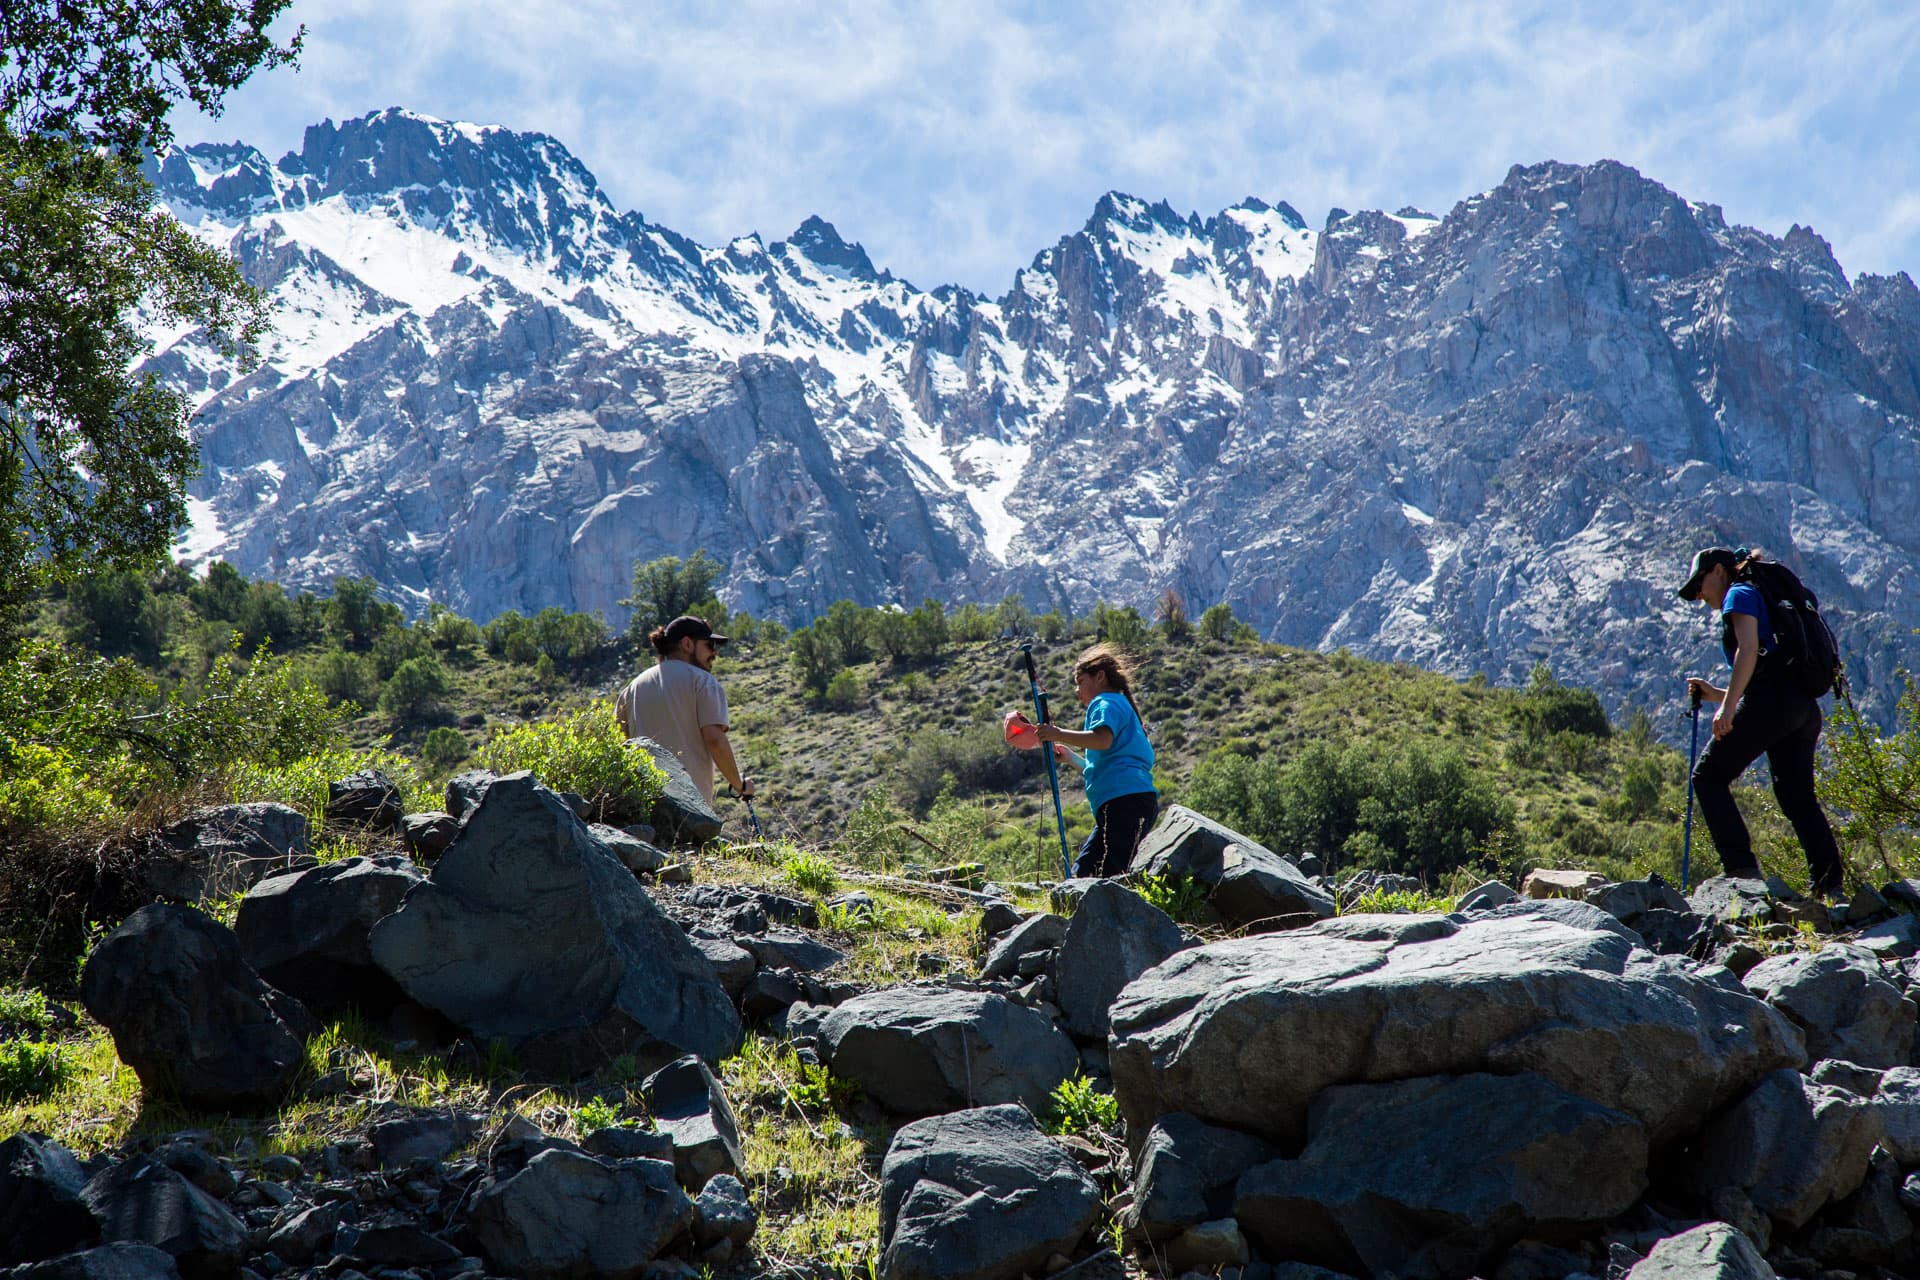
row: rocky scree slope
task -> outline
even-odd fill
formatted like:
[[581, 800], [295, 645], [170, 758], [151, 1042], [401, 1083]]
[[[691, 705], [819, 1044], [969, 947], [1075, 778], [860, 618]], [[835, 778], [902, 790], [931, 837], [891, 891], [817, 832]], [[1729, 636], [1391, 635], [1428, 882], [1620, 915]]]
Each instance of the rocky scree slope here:
[[308, 130], [302, 149], [273, 162], [245, 145], [185, 147], [153, 170], [167, 204], [210, 240], [230, 246], [281, 308], [264, 367], [241, 379], [192, 334], [159, 333], [154, 369], [198, 396], [204, 461], [186, 553], [306, 588], [365, 572], [416, 608], [432, 598], [482, 620], [508, 608], [600, 609], [617, 623], [633, 560], [706, 548], [726, 563], [730, 605], [801, 622], [841, 597], [869, 603], [1000, 596], [1085, 610], [1099, 597], [1143, 604], [1170, 586], [1196, 607], [1224, 598], [1271, 639], [1517, 681], [1541, 658], [1598, 686], [1611, 707], [1674, 702], [1678, 673], [1706, 657], [1699, 623], [1670, 595], [1676, 564], [1701, 541], [1759, 544], [1803, 573], [1840, 623], [1854, 671], [1874, 687], [1903, 659], [1920, 616], [1920, 293], [1906, 275], [1849, 280], [1820, 237], [1798, 226], [1782, 239], [1734, 225], [1616, 163], [1524, 166], [1443, 216], [1333, 211], [1317, 233], [1289, 206], [1250, 199], [1206, 219], [1113, 192], [996, 299], [897, 280], [816, 217], [782, 241], [704, 246], [614, 206], [554, 139], [388, 111]]

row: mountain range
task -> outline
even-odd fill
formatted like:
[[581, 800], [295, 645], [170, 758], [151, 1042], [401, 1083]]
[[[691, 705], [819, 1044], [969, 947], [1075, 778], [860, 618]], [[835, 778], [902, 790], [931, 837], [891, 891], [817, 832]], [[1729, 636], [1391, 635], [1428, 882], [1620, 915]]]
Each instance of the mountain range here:
[[414, 612], [437, 600], [474, 619], [559, 605], [622, 620], [633, 563], [703, 548], [725, 564], [728, 605], [797, 624], [844, 597], [870, 604], [1001, 599], [1085, 613], [1098, 599], [1147, 607], [1170, 587], [1197, 612], [1222, 599], [1269, 639], [1517, 682], [1544, 659], [1561, 679], [1594, 687], [1612, 709], [1679, 707], [1683, 676], [1719, 662], [1706, 611], [1673, 598], [1695, 545], [1759, 546], [1799, 571], [1824, 602], [1857, 683], [1884, 710], [1920, 618], [1920, 293], [1906, 274], [1849, 279], [1821, 237], [1797, 225], [1782, 238], [1733, 224], [1619, 163], [1529, 165], [1444, 213], [1332, 210], [1317, 231], [1285, 201], [1250, 198], [1205, 218], [1113, 191], [994, 298], [897, 279], [819, 216], [771, 243], [754, 234], [710, 247], [612, 205], [587, 169], [554, 138], [391, 110], [308, 128], [301, 149], [274, 161], [245, 144], [184, 146], [150, 169], [165, 206], [203, 237], [230, 249], [277, 308], [261, 364], [244, 374], [194, 333], [154, 329], [153, 371], [194, 396], [203, 466], [181, 555], [324, 591], [336, 575], [369, 575]]

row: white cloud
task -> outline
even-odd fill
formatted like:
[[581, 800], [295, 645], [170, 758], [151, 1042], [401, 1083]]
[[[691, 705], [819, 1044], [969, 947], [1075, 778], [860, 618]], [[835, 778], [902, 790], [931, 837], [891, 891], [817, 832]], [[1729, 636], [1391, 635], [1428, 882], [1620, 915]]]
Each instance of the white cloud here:
[[1663, 3], [1265, 3], [1260, 0], [1122, 0], [1029, 8], [1006, 1], [900, 3], [643, 5], [594, 0], [537, 6], [494, 0], [314, 0], [296, 14], [310, 29], [302, 71], [270, 73], [235, 95], [226, 121], [181, 124], [183, 138], [243, 136], [276, 150], [295, 145], [304, 124], [393, 105], [553, 134], [583, 158], [616, 201], [710, 244], [752, 229], [777, 237], [817, 211], [889, 266], [924, 285], [952, 280], [997, 293], [1034, 253], [1079, 225], [1101, 191], [1116, 187], [1207, 214], [1247, 194], [1290, 201], [1316, 221], [1328, 206], [1445, 208], [1499, 181], [1511, 163], [1619, 158], [1678, 191], [1778, 233], [1797, 220], [1826, 233], [1850, 271], [1920, 267], [1920, 228], [1906, 210], [1920, 186], [1912, 87], [1920, 70], [1920, 7], [1849, 0], [1822, 7], [1760, 2], [1678, 7]]

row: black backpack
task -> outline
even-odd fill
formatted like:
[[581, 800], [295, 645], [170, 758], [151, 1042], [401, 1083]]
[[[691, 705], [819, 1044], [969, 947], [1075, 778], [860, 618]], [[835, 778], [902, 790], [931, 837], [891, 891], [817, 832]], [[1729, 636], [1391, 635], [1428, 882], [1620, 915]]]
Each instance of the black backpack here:
[[1842, 666], [1833, 634], [1819, 613], [1818, 600], [1787, 567], [1772, 561], [1751, 561], [1734, 579], [1754, 586], [1765, 599], [1774, 633], [1774, 645], [1762, 662], [1810, 697], [1820, 697], [1832, 691]]

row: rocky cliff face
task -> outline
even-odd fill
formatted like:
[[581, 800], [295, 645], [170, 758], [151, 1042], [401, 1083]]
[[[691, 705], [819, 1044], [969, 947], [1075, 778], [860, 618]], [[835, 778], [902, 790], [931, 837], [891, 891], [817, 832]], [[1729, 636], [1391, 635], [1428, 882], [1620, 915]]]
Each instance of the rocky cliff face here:
[[266, 365], [241, 380], [191, 334], [160, 333], [155, 369], [198, 394], [204, 460], [187, 551], [306, 588], [368, 572], [414, 608], [433, 598], [477, 618], [558, 604], [619, 618], [632, 562], [704, 547], [728, 565], [730, 604], [794, 622], [836, 600], [994, 599], [1006, 591], [1081, 611], [1098, 599], [1144, 604], [1170, 586], [1197, 608], [1222, 598], [1272, 638], [1514, 681], [1540, 660], [1623, 705], [1676, 706], [1681, 675], [1716, 658], [1702, 613], [1672, 599], [1678, 567], [1695, 544], [1761, 545], [1803, 573], [1839, 622], [1852, 667], [1871, 684], [1904, 659], [1920, 616], [1920, 293], [1906, 275], [1849, 281], [1819, 236], [1797, 227], [1782, 240], [1735, 226], [1617, 164], [1524, 167], [1445, 215], [1334, 211], [1316, 233], [1289, 206], [1250, 199], [1207, 219], [1110, 193], [1080, 230], [1038, 255], [998, 300], [896, 280], [817, 217], [783, 240], [704, 247], [610, 205], [585, 170], [553, 139], [390, 112], [309, 130], [302, 151], [272, 163], [245, 146], [186, 148], [154, 172], [167, 203], [211, 240], [230, 245], [281, 307]]

